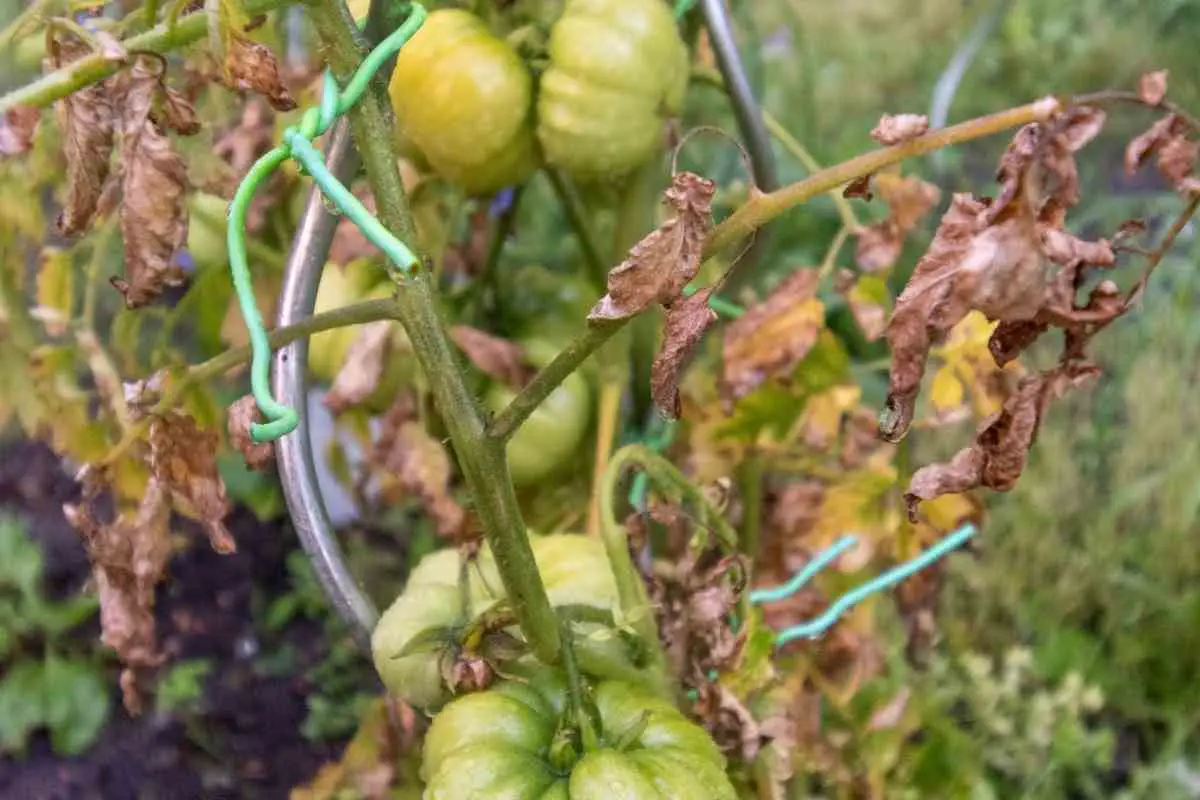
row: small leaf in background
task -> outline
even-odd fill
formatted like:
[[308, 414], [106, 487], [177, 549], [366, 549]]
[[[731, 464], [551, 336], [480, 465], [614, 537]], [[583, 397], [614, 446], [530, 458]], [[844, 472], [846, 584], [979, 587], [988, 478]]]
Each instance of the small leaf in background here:
[[32, 145], [34, 136], [41, 117], [40, 109], [21, 106], [6, 111], [0, 119], [0, 158], [15, 156], [27, 152]]
[[905, 113], [895, 115], [885, 114], [870, 134], [872, 139], [886, 146], [895, 145], [922, 135], [928, 131], [929, 121], [927, 116], [917, 114]]
[[875, 189], [889, 210], [888, 217], [881, 222], [857, 230], [856, 261], [862, 271], [870, 273], [884, 272], [892, 268], [901, 254], [904, 240], [924, 216], [928, 214], [939, 201], [941, 193], [937, 187], [914, 176], [902, 176], [897, 172], [885, 172], [874, 177]]
[[[58, 102], [56, 109], [67, 165], [67, 184], [64, 205], [57, 221], [58, 231], [67, 236], [77, 235], [88, 228], [96, 214], [100, 198], [110, 171], [115, 128], [114, 113], [113, 80], [109, 79], [74, 92]], [[52, 42], [50, 51], [57, 67], [89, 54], [89, 47], [73, 40], [68, 42]]]
[[452, 467], [449, 455], [441, 443], [432, 438], [414, 417], [410, 401], [402, 396], [388, 413], [384, 421], [384, 429], [374, 447], [373, 460], [393, 475], [405, 489], [420, 499], [435, 522], [439, 535], [452, 540], [464, 531], [467, 513], [450, 494], [449, 485], [452, 475]]
[[264, 421], [252, 395], [245, 395], [229, 406], [227, 414], [227, 431], [231, 445], [241, 454], [247, 467], [253, 470], [262, 470], [275, 461], [274, 442], [254, 442], [250, 435], [250, 424]]
[[155, 417], [149, 426], [150, 465], [154, 481], [168, 492], [177, 511], [200, 522], [205, 529], [213, 549], [222, 554], [236, 552], [236, 544], [222, 521], [230, 509], [225, 488], [217, 467], [216, 456], [219, 438], [214, 431], [200, 429], [192, 417], [176, 412], [169, 412]]
[[678, 418], [682, 412], [678, 386], [680, 377], [708, 328], [718, 320], [717, 314], [707, 305], [713, 289], [703, 289], [692, 296], [671, 303], [667, 308], [666, 320], [661, 346], [653, 361], [651, 376], [652, 399], [661, 412], [673, 418]]
[[125, 278], [112, 280], [113, 284], [123, 295], [128, 309], [143, 306], [159, 296], [166, 287], [181, 285], [184, 280], [184, 273], [171, 259], [186, 241], [188, 226], [186, 199], [188, 184], [186, 162], [173, 148], [170, 139], [158, 131], [151, 119], [152, 105], [160, 88], [158, 72], [140, 58], [125, 76], [124, 90], [120, 107], [123, 173], [123, 200], [119, 211], [125, 250]]
[[1164, 177], [1175, 187], [1192, 175], [1196, 163], [1199, 144], [1188, 140], [1189, 127], [1186, 121], [1174, 114], [1167, 114], [1151, 126], [1147, 131], [1131, 140], [1126, 150], [1125, 159], [1126, 172], [1132, 176], [1150, 156], [1157, 156], [1157, 167]]
[[96, 741], [110, 714], [109, 692], [100, 669], [91, 663], [77, 659], [69, 659], [48, 654], [43, 665], [43, 679], [48, 689], [45, 694], [45, 725], [49, 728], [52, 746], [56, 754], [69, 757], [81, 754]]
[[24, 752], [28, 737], [45, 723], [45, 698], [52, 689], [46, 685], [41, 663], [30, 659], [21, 659], [7, 669], [0, 679], [0, 752], [19, 754]]
[[323, 402], [326, 407], [335, 415], [364, 402], [376, 392], [384, 375], [393, 339], [393, 323], [388, 320], [380, 320], [363, 325], [358, 335], [347, 352], [345, 360]]
[[625, 260], [609, 272], [606, 293], [589, 312], [588, 321], [594, 323], [627, 319], [656, 304], [668, 305], [677, 299], [698, 271], [705, 239], [712, 225], [711, 204], [715, 189], [714, 182], [689, 172], [675, 174], [671, 187], [663, 194], [676, 215], [633, 246]]
[[762, 302], [752, 307], [726, 327], [724, 337], [724, 361], [721, 379], [721, 393], [727, 403], [742, 398], [768, 380], [786, 375], [805, 357], [816, 342], [824, 324], [824, 305], [815, 297], [820, 273], [813, 269], [798, 269], [787, 278]]
[[1164, 69], [1144, 73], [1139, 79], [1137, 92], [1140, 99], [1145, 103], [1152, 106], [1160, 104], [1166, 97], [1168, 85], [1169, 70]]
[[176, 662], [167, 670], [158, 685], [155, 698], [156, 708], [160, 713], [171, 714], [194, 709], [203, 700], [205, 681], [213, 667], [213, 662], [206, 659], [188, 659]]
[[918, 503], [949, 493], [961, 493], [977, 487], [984, 487], [1002, 491], [1011, 489], [1023, 471], [1030, 448], [1035, 441], [1042, 416], [1049, 403], [1067, 391], [1098, 375], [1099, 370], [1092, 365], [1069, 361], [1053, 369], [1024, 378], [1014, 394], [1006, 400], [999, 416], [980, 431], [974, 444], [958, 452], [950, 461], [925, 466], [914, 473], [905, 496], [911, 519], [915, 520]]
[[72, 255], [69, 251], [47, 246], [42, 252], [37, 276], [36, 296], [38, 307], [54, 313], [53, 317], [43, 316], [42, 321], [48, 334], [52, 336], [62, 336], [68, 329], [74, 303], [74, 293], [75, 273]]
[[886, 330], [888, 318], [891, 312], [892, 298], [886, 282], [882, 277], [874, 275], [861, 275], [845, 295], [852, 315], [867, 341], [873, 342], [882, 337]]
[[965, 398], [965, 389], [962, 383], [955, 374], [955, 368], [951, 365], [946, 365], [939, 369], [935, 374], [932, 382], [930, 394], [930, 401], [936, 411], [942, 413], [958, 409], [962, 406]]
[[37, 597], [40, 593], [40, 583], [43, 566], [43, 557], [41, 548], [30, 539], [19, 519], [5, 514], [0, 516], [0, 589], [13, 590], [24, 599]]
[[906, 711], [911, 697], [910, 687], [904, 686], [887, 702], [873, 712], [865, 728], [866, 732], [880, 731], [893, 729], [899, 726]]
[[746, 641], [741, 651], [740, 658], [735, 668], [721, 676], [721, 683], [739, 699], [748, 700], [751, 696], [770, 685], [778, 676], [773, 662], [775, 643], [775, 632], [765, 625], [761, 609], [753, 606], [750, 617], [746, 622]]
[[475, 367], [488, 376], [517, 389], [524, 387], [533, 376], [534, 371], [526, 361], [523, 348], [517, 344], [466, 325], [455, 325], [450, 328], [449, 334], [453, 342], [460, 348]]
[[[63, 506], [67, 520], [81, 534], [87, 547], [99, 600], [103, 643], [116, 652], [124, 667], [120, 680], [126, 708], [135, 715], [141, 708], [141, 686], [147, 671], [160, 665], [162, 660], [157, 645], [154, 612], [155, 586], [163, 574], [171, 550], [168, 530], [169, 506], [165, 492], [156, 481], [151, 481], [137, 508], [123, 507], [113, 522], [104, 525], [96, 519], [87, 503]], [[93, 486], [89, 491], [96, 493], [99, 487]]]

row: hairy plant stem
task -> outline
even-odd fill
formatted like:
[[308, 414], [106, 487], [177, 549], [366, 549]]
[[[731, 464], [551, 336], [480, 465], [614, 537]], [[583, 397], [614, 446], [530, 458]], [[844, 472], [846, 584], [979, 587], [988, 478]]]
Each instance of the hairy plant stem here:
[[[124, 66], [123, 62], [108, 59], [99, 53], [91, 53], [7, 94], [0, 98], [0, 114], [18, 107], [41, 108], [114, 74]], [[173, 27], [169, 21], [159, 25], [146, 32], [123, 40], [122, 44], [127, 52], [165, 53], [193, 43], [203, 38], [207, 31], [206, 14], [201, 10], [181, 17]], [[251, 16], [267, 12], [284, 4], [286, 0], [244, 0], [244, 10]]]
[[[496, 560], [497, 566], [522, 630], [536, 657], [551, 664], [560, 660], [560, 629], [537, 568], [508, 468], [503, 441], [486, 436], [483, 413], [465, 381], [464, 369], [439, 317], [436, 293], [429, 270], [420, 269], [409, 278], [398, 280], [396, 302], [398, 316], [407, 333], [447, 429], [461, 470], [473, 497], [474, 508]], [[392, 148], [394, 125], [389, 108], [385, 81], [379, 76], [348, 116], [382, 223], [403, 240], [415, 244], [418, 240]], [[359, 33], [343, 3], [316, 2], [309, 6], [311, 17], [332, 70], [340, 81], [346, 81], [363, 59]]]

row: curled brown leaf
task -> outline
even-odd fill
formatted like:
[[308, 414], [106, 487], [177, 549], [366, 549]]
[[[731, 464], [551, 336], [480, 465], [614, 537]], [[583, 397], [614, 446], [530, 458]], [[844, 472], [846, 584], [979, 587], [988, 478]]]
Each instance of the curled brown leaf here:
[[589, 312], [588, 322], [592, 324], [627, 319], [656, 304], [668, 305], [676, 300], [698, 271], [704, 242], [712, 223], [710, 207], [715, 190], [714, 182], [689, 172], [675, 174], [671, 187], [664, 192], [665, 199], [675, 212], [674, 216], [633, 246], [624, 261], [609, 272], [606, 293]]
[[941, 193], [937, 187], [914, 176], [902, 176], [892, 173], [885, 173], [875, 177], [875, 186], [881, 198], [889, 206], [889, 214], [886, 219], [874, 225], [863, 228], [857, 232], [856, 260], [860, 269], [869, 273], [885, 271], [892, 267], [900, 256], [905, 237], [912, 231], [924, 216], [930, 212], [940, 199]]
[[274, 443], [270, 442], [255, 442], [250, 435], [250, 427], [252, 423], [259, 423], [263, 421], [253, 395], [245, 395], [228, 407], [227, 414], [227, 430], [232, 446], [241, 453], [248, 468], [252, 470], [261, 470], [275, 461]]
[[517, 344], [465, 325], [457, 325], [450, 328], [449, 334], [454, 343], [463, 351], [474, 366], [487, 375], [514, 388], [521, 388], [531, 379], [534, 371], [527, 362], [523, 348]]
[[1176, 187], [1192, 175], [1197, 159], [1198, 145], [1188, 140], [1189, 127], [1184, 119], [1174, 113], [1170, 113], [1156, 121], [1148, 130], [1131, 140], [1125, 151], [1125, 170], [1132, 176], [1151, 156], [1157, 156], [1157, 167], [1172, 185]]
[[23, 154], [30, 149], [41, 115], [39, 109], [21, 106], [6, 111], [0, 121], [0, 157], [8, 157]]
[[[64, 204], [57, 221], [57, 228], [64, 235], [72, 236], [87, 231], [95, 217], [98, 203], [111, 170], [111, 156], [114, 140], [115, 112], [113, 79], [109, 79], [86, 87], [63, 98], [56, 104], [56, 114], [63, 137], [63, 146], [67, 164], [67, 183]], [[73, 40], [61, 43], [52, 42], [50, 50], [55, 66], [61, 66], [88, 54], [89, 48], [82, 43]]]
[[169, 87], [165, 87], [162, 92], [158, 111], [155, 115], [155, 120], [160, 120], [162, 125], [184, 136], [194, 135], [200, 131], [200, 122], [195, 109], [191, 102], [177, 91]]
[[272, 51], [267, 46], [239, 36], [232, 36], [229, 41], [225, 57], [224, 70], [225, 82], [231, 89], [251, 91], [266, 98], [272, 107], [280, 111], [290, 111], [297, 107], [296, 101], [281, 79], [278, 61]]
[[747, 310], [745, 314], [726, 326], [723, 343], [724, 359], [720, 384], [722, 394], [728, 401], [737, 399], [749, 393], [766, 381], [786, 374], [806, 356], [816, 342], [824, 323], [824, 305], [815, 297], [820, 273], [814, 269], [798, 269], [778, 286], [765, 301]]
[[668, 306], [662, 343], [652, 365], [651, 388], [653, 401], [660, 410], [672, 418], [679, 418], [681, 411], [678, 385], [680, 377], [708, 328], [717, 321], [717, 314], [707, 305], [713, 289], [707, 288]]
[[895, 115], [885, 114], [870, 134], [872, 139], [886, 146], [895, 145], [922, 135], [928, 131], [929, 124], [928, 117], [924, 115], [906, 113]]
[[216, 458], [219, 437], [215, 431], [201, 429], [191, 417], [178, 411], [153, 417], [148, 430], [150, 453], [149, 464], [154, 478], [169, 495], [175, 510], [201, 523], [214, 550], [222, 554], [236, 553], [236, 544], [223, 521], [230, 508], [224, 483], [219, 473]]
[[126, 76], [121, 108], [122, 161], [124, 166], [123, 195], [120, 217], [125, 249], [125, 278], [113, 280], [113, 285], [124, 295], [127, 308], [135, 308], [146, 304], [160, 295], [166, 287], [180, 285], [184, 279], [183, 271], [173, 262], [174, 253], [186, 242], [188, 227], [186, 197], [188, 186], [186, 163], [174, 149], [169, 138], [159, 131], [151, 119], [153, 104], [160, 87], [158, 72], [138, 60]]
[[1002, 411], [979, 431], [974, 444], [959, 451], [949, 462], [927, 465], [914, 473], [905, 496], [911, 520], [916, 521], [916, 512], [920, 502], [947, 494], [961, 493], [980, 486], [1006, 492], [1013, 487], [1024, 469], [1030, 448], [1034, 444], [1042, 418], [1049, 404], [1068, 390], [1099, 374], [1099, 369], [1088, 362], [1069, 361], [1050, 370], [1023, 378], [1015, 392], [1005, 401]]

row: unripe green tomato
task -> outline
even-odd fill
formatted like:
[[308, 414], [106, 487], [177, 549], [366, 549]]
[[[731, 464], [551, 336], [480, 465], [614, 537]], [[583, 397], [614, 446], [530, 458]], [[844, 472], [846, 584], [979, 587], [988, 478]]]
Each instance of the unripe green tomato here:
[[189, 219], [187, 243], [187, 249], [193, 260], [197, 269], [221, 266], [228, 264], [227, 236], [227, 218], [228, 202], [221, 197], [202, 192], [195, 192], [188, 201], [189, 209]]
[[[616, 681], [600, 682], [592, 695], [599, 713], [599, 743], [576, 758], [552, 751], [552, 743], [566, 702], [561, 679], [539, 676], [528, 682], [504, 682], [487, 691], [470, 694], [453, 701], [434, 718], [423, 745], [421, 776], [426, 781], [425, 800], [467, 800], [471, 798], [503, 798], [507, 800], [736, 800], [737, 795], [725, 772], [725, 759], [709, 735], [666, 701], [633, 684]], [[615, 747], [625, 733], [639, 730], [620, 749]]]
[[399, 53], [388, 89], [402, 137], [409, 138], [436, 170], [471, 195], [487, 195], [525, 180], [538, 165], [532, 119], [533, 81], [529, 71], [510, 44], [492, 35], [481, 19], [463, 10], [449, 9], [431, 12], [423, 26]]
[[564, 12], [551, 30], [548, 46], [550, 65], [541, 78], [537, 107], [537, 134], [547, 161], [584, 181], [623, 176], [649, 159], [662, 144], [664, 120], [681, 112], [688, 76], [688, 55], [668, 6], [663, 0], [569, 0]]
[[521, 338], [538, 336], [549, 339], [566, 341], [583, 329], [588, 312], [601, 295], [583, 275], [551, 270], [538, 265], [528, 265], [515, 270], [502, 281], [498, 287], [501, 309], [510, 331]]
[[[514, 485], [519, 488], [529, 486], [545, 480], [575, 459], [590, 426], [593, 408], [591, 388], [585, 376], [578, 371], [568, 376], [534, 411], [508, 441], [507, 450], [510, 472]], [[530, 340], [524, 343], [529, 363], [542, 368], [555, 357], [561, 348], [543, 340]], [[518, 393], [513, 388], [497, 382], [488, 391], [485, 397], [486, 406], [494, 413], [502, 411]]]
[[[375, 666], [385, 686], [394, 695], [419, 708], [437, 708], [451, 697], [441, 678], [438, 653], [425, 650], [396, 658], [416, 635], [431, 627], [460, 625], [465, 623], [458, 586], [461, 562], [457, 549], [449, 548], [428, 555], [413, 569], [403, 592], [382, 615], [372, 635], [372, 652]], [[616, 586], [602, 542], [596, 538], [575, 534], [531, 535], [531, 546], [552, 606], [581, 605], [610, 610], [617, 601]], [[504, 588], [489, 547], [482, 547], [475, 567], [468, 571], [468, 588], [471, 604], [468, 614], [472, 619], [504, 599]], [[587, 660], [580, 658], [583, 671], [594, 665], [600, 673], [615, 674], [606, 667], [629, 663], [615, 637], [588, 643]]]

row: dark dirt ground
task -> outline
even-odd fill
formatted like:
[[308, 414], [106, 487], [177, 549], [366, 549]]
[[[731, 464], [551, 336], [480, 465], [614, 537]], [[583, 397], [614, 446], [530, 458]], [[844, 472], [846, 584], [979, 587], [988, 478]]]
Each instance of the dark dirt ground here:
[[[251, 610], [252, 588], [272, 597], [286, 591], [285, 555], [297, 546], [294, 534], [284, 521], [266, 525], [239, 509], [226, 520], [239, 545], [233, 556], [217, 556], [200, 536], [171, 562], [168, 580], [160, 584], [157, 611], [160, 640], [171, 660], [208, 659], [213, 663], [200, 709], [181, 720], [149, 710], [133, 719], [121, 707], [114, 663], [110, 672], [114, 703], [109, 723], [94, 746], [79, 758], [55, 756], [45, 736], [36, 737], [23, 759], [0, 758], [0, 797], [27, 800], [74, 800], [78, 798], [180, 800], [207, 798], [286, 798], [291, 788], [310, 779], [323, 763], [338, 756], [342, 743], [313, 744], [300, 734], [311, 688], [302, 677], [266, 677], [253, 668], [258, 646]], [[79, 489], [50, 450], [35, 443], [0, 444], [0, 508], [24, 516], [29, 531], [45, 550], [47, 591], [55, 596], [80, 589], [90, 571], [84, 547], [61, 513], [62, 504], [75, 498]], [[283, 635], [289, 644], [311, 660], [318, 659], [325, 643], [319, 624], [303, 621], [291, 624]], [[98, 625], [78, 632], [95, 649]]]

